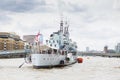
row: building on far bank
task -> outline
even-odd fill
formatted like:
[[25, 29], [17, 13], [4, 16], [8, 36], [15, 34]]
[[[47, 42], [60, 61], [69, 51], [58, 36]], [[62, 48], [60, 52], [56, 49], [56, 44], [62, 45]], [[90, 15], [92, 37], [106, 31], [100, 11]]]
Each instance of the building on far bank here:
[[108, 46], [104, 46], [104, 53], [108, 53]]
[[104, 49], [104, 51], [102, 52], [107, 53], [115, 53], [117, 52], [113, 49], [108, 49], [108, 46], [105, 46]]
[[0, 49], [1, 51], [12, 50], [17, 50], [24, 49], [24, 43], [20, 38], [20, 36], [15, 33], [11, 32], [13, 33], [9, 32], [0, 32]]
[[23, 38], [24, 41], [26, 41], [31, 44], [33, 43], [36, 35], [24, 35]]
[[25, 35], [24, 34], [23, 39], [25, 42], [25, 49], [30, 49], [32, 46], [34, 42], [35, 36], [37, 35]]
[[86, 52], [89, 52], [89, 47], [86, 47]]
[[120, 43], [117, 43], [116, 47], [115, 45], [115, 49], [116, 53], [120, 53]]

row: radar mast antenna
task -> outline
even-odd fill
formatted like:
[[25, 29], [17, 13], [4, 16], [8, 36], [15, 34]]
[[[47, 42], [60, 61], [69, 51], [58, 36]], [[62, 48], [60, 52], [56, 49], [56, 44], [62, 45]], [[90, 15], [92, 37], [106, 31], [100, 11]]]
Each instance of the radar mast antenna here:
[[64, 25], [63, 16], [63, 10], [62, 3], [64, 3], [60, 0], [58, 0], [58, 6], [60, 18], [60, 30], [63, 34], [64, 29]]

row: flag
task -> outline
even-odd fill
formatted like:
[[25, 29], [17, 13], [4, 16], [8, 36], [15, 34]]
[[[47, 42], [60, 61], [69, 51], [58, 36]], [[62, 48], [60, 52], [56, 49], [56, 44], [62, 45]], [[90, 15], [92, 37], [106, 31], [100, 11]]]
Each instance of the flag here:
[[35, 37], [35, 41], [38, 42], [40, 34], [40, 32], [38, 32], [38, 33]]
[[39, 31], [38, 33], [35, 37], [35, 42], [37, 42], [41, 44], [43, 44], [43, 36], [42, 33], [41, 35]]

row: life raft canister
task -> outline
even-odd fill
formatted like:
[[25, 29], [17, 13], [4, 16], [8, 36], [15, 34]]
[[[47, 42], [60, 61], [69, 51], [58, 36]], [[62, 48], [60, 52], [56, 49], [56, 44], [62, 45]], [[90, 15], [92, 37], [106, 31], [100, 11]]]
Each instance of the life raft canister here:
[[83, 62], [83, 58], [77, 58], [78, 63], [82, 63]]
[[69, 59], [67, 56], [66, 61], [70, 61], [70, 57]]

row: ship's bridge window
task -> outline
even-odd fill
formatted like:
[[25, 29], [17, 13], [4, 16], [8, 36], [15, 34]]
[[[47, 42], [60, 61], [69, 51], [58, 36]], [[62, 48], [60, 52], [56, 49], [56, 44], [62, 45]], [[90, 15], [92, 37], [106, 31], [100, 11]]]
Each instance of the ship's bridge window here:
[[58, 39], [57, 42], [58, 44]]

